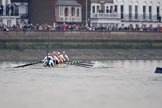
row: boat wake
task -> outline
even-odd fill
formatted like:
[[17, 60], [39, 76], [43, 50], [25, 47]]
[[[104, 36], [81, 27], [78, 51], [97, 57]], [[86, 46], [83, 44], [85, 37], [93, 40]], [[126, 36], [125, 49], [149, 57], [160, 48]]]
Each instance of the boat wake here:
[[94, 66], [92, 67], [97, 68], [116, 68], [112, 66], [111, 66], [107, 63], [102, 62], [98, 61], [94, 61], [93, 64], [94, 62]]

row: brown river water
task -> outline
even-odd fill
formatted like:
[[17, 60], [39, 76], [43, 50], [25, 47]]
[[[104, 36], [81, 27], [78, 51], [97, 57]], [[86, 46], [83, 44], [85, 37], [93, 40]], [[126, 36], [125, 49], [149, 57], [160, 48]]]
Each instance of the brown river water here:
[[65, 68], [44, 68], [41, 64], [30, 66], [23, 68], [12, 68], [12, 67], [26, 63], [27, 62], [0, 62], [0, 108], [162, 108], [162, 74], [155, 74], [154, 71], [157, 66], [162, 67], [162, 61], [154, 60], [151, 61], [147, 60], [146, 61], [142, 60], [113, 60], [111, 61], [91, 61], [95, 63], [92, 68], [88, 68], [77, 66], [68, 66]]

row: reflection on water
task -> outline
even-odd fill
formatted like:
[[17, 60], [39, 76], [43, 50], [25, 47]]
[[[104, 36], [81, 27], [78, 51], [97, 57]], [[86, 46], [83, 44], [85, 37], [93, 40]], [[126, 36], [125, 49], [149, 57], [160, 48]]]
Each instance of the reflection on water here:
[[154, 61], [132, 60], [126, 60], [122, 61], [118, 60], [114, 60], [110, 61], [92, 61], [95, 63], [93, 68], [87, 68], [76, 66], [69, 66], [65, 68], [44, 68], [41, 64], [18, 69], [12, 68], [18, 65], [26, 64], [23, 62], [18, 62], [20, 63], [12, 62], [0, 62], [0, 108], [63, 108], [124, 108], [161, 108], [162, 104], [161, 102], [162, 98], [162, 85], [162, 74], [155, 74], [154, 72], [156, 67], [162, 67], [162, 61], [152, 60]]

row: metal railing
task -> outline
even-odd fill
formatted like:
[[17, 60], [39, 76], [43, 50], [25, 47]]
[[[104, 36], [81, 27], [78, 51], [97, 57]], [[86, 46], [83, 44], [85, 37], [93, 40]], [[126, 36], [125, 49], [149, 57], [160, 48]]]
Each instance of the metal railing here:
[[137, 22], [135, 21], [139, 22], [137, 21], [144, 22], [160, 22], [160, 21], [157, 16], [158, 15], [154, 15], [150, 14], [151, 15], [147, 14], [144, 14], [146, 15], [142, 14], [136, 16], [134, 15], [130, 16], [129, 14], [124, 14], [124, 15], [123, 19], [120, 20], [125, 21], [133, 21]]
[[156, 15], [148, 14], [135, 14], [137, 15], [130, 14], [132, 15], [126, 14], [112, 13], [91, 13], [91, 18], [100, 19], [104, 19], [102, 18], [109, 19], [121, 19], [121, 21], [128, 21], [139, 22], [137, 21], [144, 22], [161, 22], [161, 18]]
[[28, 14], [26, 13], [13, 13], [15, 14], [10, 15], [12, 14], [8, 15], [0, 15], [0, 18], [5, 18], [14, 17], [18, 17], [24, 19], [28, 19]]
[[59, 22], [81, 22], [82, 20], [82, 18], [80, 17], [74, 17], [76, 16], [71, 17], [67, 16], [69, 17], [58, 17], [57, 20]]
[[109, 19], [113, 18], [117, 18], [120, 19], [120, 17], [121, 19], [120, 14], [116, 13], [91, 13], [91, 18], [99, 18], [97, 19], [102, 18], [111, 18]]

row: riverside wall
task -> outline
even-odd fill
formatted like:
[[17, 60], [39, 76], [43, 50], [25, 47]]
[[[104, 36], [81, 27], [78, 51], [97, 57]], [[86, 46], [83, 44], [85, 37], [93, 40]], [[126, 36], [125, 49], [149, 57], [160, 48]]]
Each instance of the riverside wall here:
[[142, 59], [147, 60], [162, 60], [162, 32], [103, 32], [71, 31], [66, 32], [46, 31], [29, 31], [25, 32], [21, 31], [12, 31], [8, 32], [0, 32], [0, 60], [4, 61], [7, 60], [31, 60], [31, 61], [35, 60], [39, 60], [43, 58], [46, 54], [48, 49], [50, 51], [56, 50], [60, 51], [64, 50], [67, 51], [70, 56], [71, 60], [97, 60], [95, 59], [102, 60], [114, 60], [118, 59], [127, 60], [131, 59], [140, 60]]
[[89, 32], [85, 31], [79, 32], [81, 31], [68, 31], [64, 32], [48, 31], [29, 31], [25, 32], [21, 31], [12, 31], [8, 32], [0, 32], [0, 48], [3, 49], [24, 49], [26, 48], [31, 49], [36, 48], [34, 49], [40, 48], [38, 49], [57, 48], [82, 48], [86, 49], [86, 48], [90, 49], [94, 49], [98, 48], [102, 49], [113, 48], [162, 48], [162, 32]]
[[28, 40], [28, 39], [30, 40], [34, 39], [39, 40], [73, 40], [93, 41], [108, 40], [125, 40], [127, 41], [132, 40], [139, 41], [143, 40], [148, 41], [146, 40], [158, 41], [162, 40], [162, 32], [93, 32], [81, 31], [83, 32], [77, 31], [69, 31], [65, 32], [47, 31], [25, 31], [27, 32], [19, 31], [11, 31], [9, 32], [0, 32], [0, 40], [13, 40], [11, 39], [17, 40], [15, 39]]

